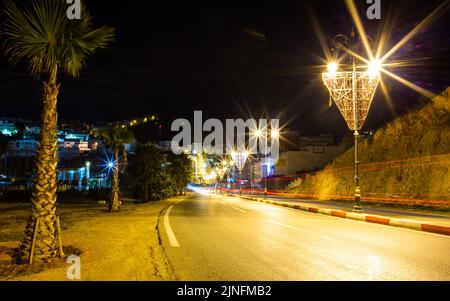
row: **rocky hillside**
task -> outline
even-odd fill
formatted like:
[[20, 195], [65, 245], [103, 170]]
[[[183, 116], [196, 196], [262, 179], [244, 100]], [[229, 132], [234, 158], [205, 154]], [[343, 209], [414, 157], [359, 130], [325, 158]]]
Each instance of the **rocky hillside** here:
[[[374, 136], [360, 143], [361, 179], [361, 188], [364, 202], [376, 202], [450, 208], [450, 88], [423, 107], [398, 118], [377, 131]], [[354, 190], [353, 170], [354, 148], [351, 148], [320, 172], [313, 176], [291, 183], [288, 189], [292, 192], [321, 199], [350, 199]]]

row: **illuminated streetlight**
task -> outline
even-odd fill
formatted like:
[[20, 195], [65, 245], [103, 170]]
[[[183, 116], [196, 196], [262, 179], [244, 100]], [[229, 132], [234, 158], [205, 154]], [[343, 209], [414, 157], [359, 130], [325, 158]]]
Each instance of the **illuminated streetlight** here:
[[335, 74], [337, 72], [338, 68], [338, 64], [334, 62], [332, 62], [327, 65], [327, 69], [330, 74]]
[[274, 139], [278, 139], [280, 134], [278, 129], [272, 129], [271, 132], [271, 138]]
[[229, 161], [227, 158], [223, 158], [220, 163], [220, 165], [222, 168], [222, 173], [224, 177], [226, 174], [227, 190], [227, 194], [228, 192], [229, 184], [229, 180], [230, 170], [234, 163], [231, 158]]
[[[258, 140], [262, 139], [266, 139], [265, 135], [263, 135], [263, 131], [262, 130], [258, 128], [253, 133], [254, 139], [256, 139], [256, 145], [258, 142]], [[254, 165], [250, 165], [250, 189], [252, 192], [253, 188], [253, 170], [252, 166]]]
[[[322, 74], [323, 80], [330, 93], [330, 97], [334, 100], [345, 120], [350, 130], [354, 131], [355, 155], [355, 200], [354, 211], [361, 212], [362, 210], [360, 203], [361, 197], [359, 169], [358, 146], [359, 132], [362, 128], [369, 111], [374, 96], [380, 80], [380, 74], [381, 62], [375, 59], [370, 62], [366, 71], [356, 71], [356, 58], [351, 56], [352, 70], [348, 71], [337, 72], [337, 66], [332, 63], [328, 65], [328, 72]], [[351, 43], [356, 34], [353, 31], [350, 39], [343, 35], [339, 35], [333, 40], [337, 49], [349, 49], [354, 53], [354, 45]], [[344, 42], [337, 41], [343, 38]]]
[[381, 67], [381, 62], [378, 60], [375, 59], [371, 61], [368, 66], [368, 71], [369, 75], [374, 76], [379, 76], [380, 71]]
[[87, 184], [86, 189], [89, 190], [89, 185], [90, 173], [90, 169], [91, 163], [90, 161], [86, 161], [85, 164], [86, 170], [85, 168], [86, 172], [86, 176], [85, 176], [87, 180]]
[[240, 175], [240, 194], [242, 191], [242, 172], [246, 162], [249, 156], [249, 153], [246, 149], [245, 151], [235, 152], [237, 151], [232, 151], [231, 154], [233, 161], [234, 165], [235, 164], [239, 171]]

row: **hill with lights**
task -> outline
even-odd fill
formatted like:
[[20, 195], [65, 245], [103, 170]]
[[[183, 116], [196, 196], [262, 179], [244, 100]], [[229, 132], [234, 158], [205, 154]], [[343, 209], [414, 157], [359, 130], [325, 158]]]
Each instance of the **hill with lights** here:
[[[373, 136], [364, 140], [360, 144], [360, 169], [362, 200], [366, 202], [418, 207], [429, 207], [450, 210], [450, 87], [447, 91], [436, 97], [426, 105], [399, 117], [375, 132]], [[354, 193], [354, 149], [353, 147], [336, 159], [323, 170], [302, 180], [291, 183], [288, 190], [305, 196], [321, 199], [346, 200], [351, 200]]]

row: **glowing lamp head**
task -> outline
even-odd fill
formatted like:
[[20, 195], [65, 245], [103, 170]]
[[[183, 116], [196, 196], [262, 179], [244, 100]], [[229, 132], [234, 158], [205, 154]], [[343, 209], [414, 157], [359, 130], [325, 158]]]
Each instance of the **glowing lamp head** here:
[[368, 73], [373, 76], [378, 75], [380, 71], [381, 66], [381, 62], [378, 60], [373, 60], [369, 63], [368, 68]]
[[262, 135], [262, 131], [259, 129], [255, 131], [254, 134], [256, 138], [260, 138]]
[[332, 62], [327, 65], [327, 69], [330, 74], [335, 74], [337, 72], [338, 68], [338, 64], [336, 62]]
[[279, 130], [275, 129], [274, 128], [271, 132], [271, 135], [272, 139], [276, 139], [279, 138]]
[[108, 162], [107, 165], [108, 168], [113, 168], [114, 166], [114, 162]]

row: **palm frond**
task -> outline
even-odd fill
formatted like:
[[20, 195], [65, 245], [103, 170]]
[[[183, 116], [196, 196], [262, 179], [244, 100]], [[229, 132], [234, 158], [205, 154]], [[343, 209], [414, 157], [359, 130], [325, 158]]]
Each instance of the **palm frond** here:
[[27, 61], [32, 74], [37, 75], [41, 73], [51, 72], [55, 68], [62, 69], [73, 76], [77, 76], [86, 63], [87, 58], [97, 50], [107, 47], [114, 39], [114, 29], [106, 26], [95, 29], [92, 26], [92, 18], [87, 9], [83, 4], [81, 20], [69, 20], [66, 15], [67, 6], [65, 1], [59, 0], [29, 0], [25, 1], [9, 0], [4, 0], [4, 12], [5, 20], [2, 25], [0, 33], [4, 39], [3, 52], [7, 59], [14, 64], [22, 60]]
[[116, 124], [111, 127], [107, 129], [95, 132], [94, 135], [104, 140], [105, 143], [113, 149], [117, 149], [121, 151], [125, 148], [125, 145], [133, 142], [135, 138], [133, 132], [122, 126], [118, 124]]

